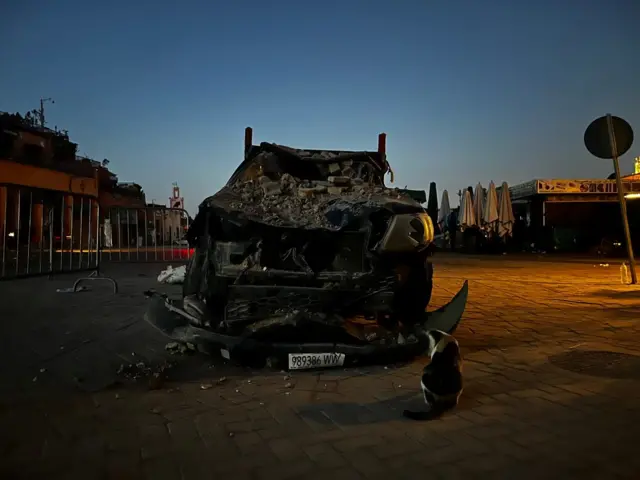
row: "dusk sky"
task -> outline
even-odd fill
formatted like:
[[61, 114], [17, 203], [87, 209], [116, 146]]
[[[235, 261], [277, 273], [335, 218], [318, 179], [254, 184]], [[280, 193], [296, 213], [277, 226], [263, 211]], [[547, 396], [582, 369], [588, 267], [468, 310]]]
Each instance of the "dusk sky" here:
[[220, 188], [242, 159], [244, 127], [254, 128], [254, 143], [268, 141], [297, 147], [376, 150], [378, 133], [387, 132], [388, 158], [396, 174], [395, 186], [427, 190], [430, 181], [437, 182], [439, 197], [446, 187], [455, 205], [457, 189], [491, 180], [513, 184], [536, 178], [604, 178], [612, 172], [611, 162], [590, 157], [583, 144], [584, 129], [594, 118], [609, 112], [627, 119], [636, 130], [636, 143], [622, 159], [622, 171], [631, 171], [634, 156], [640, 155], [640, 8], [639, 0], [440, 0], [351, 0], [314, 2], [302, 0], [144, 2], [28, 1], [5, 2], [0, 11], [0, 110], [23, 113], [39, 106], [39, 97], [52, 97], [56, 104], [46, 106], [47, 125], [67, 130], [81, 153], [97, 160], [107, 159], [120, 180], [141, 183], [149, 201], [167, 202], [172, 182], [178, 181], [192, 215], [200, 201]]

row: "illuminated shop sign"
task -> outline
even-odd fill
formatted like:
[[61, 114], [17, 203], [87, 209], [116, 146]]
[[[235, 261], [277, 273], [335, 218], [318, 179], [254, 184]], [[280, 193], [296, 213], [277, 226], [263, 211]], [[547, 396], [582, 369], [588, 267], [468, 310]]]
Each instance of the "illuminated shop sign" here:
[[[613, 194], [617, 193], [617, 186], [615, 180], [559, 180], [554, 179], [550, 180], [537, 180], [537, 187], [536, 189], [538, 194]], [[623, 181], [624, 192], [640, 192], [640, 182], [631, 182]]]

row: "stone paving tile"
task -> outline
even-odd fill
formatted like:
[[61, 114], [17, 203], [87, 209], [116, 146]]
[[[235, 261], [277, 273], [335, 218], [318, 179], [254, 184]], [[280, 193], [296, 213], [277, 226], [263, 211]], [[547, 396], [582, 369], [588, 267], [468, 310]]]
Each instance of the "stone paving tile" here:
[[[372, 367], [335, 371], [286, 374], [264, 370], [254, 371], [225, 365], [219, 360], [200, 356], [171, 358], [164, 349], [166, 340], [141, 320], [145, 303], [140, 292], [154, 285], [159, 266], [128, 266], [120, 272], [121, 292], [117, 297], [97, 285], [90, 292], [74, 295], [54, 293], [72, 280], [62, 277], [2, 283], [0, 317], [21, 320], [0, 322], [0, 449], [2, 478], [215, 478], [222, 475], [237, 478], [501, 478], [640, 478], [640, 457], [635, 454], [640, 422], [640, 321], [635, 315], [640, 305], [640, 288], [619, 285], [618, 265], [604, 268], [590, 264], [442, 255], [437, 261], [433, 308], [448, 301], [467, 278], [470, 286], [468, 309], [456, 334], [465, 358], [465, 390], [458, 409], [431, 423], [409, 422], [400, 417], [403, 407], [419, 408], [418, 380], [423, 361], [386, 368]], [[178, 365], [160, 390], [149, 390], [143, 385], [114, 385], [116, 366], [137, 357], [150, 364], [176, 359]], [[31, 294], [34, 289], [40, 292], [36, 302]], [[218, 386], [220, 376], [228, 379]]]

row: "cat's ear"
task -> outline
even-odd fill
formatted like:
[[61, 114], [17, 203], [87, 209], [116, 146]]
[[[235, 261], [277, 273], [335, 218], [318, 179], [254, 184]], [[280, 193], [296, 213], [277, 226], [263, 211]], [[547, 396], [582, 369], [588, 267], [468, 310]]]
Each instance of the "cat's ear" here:
[[442, 336], [443, 338], [442, 332], [441, 332], [437, 330], [432, 330], [428, 332], [429, 340], [429, 356], [433, 355], [436, 351], [440, 342], [442, 341]]
[[437, 344], [437, 340], [434, 336], [433, 331], [428, 331], [427, 333], [428, 345], [428, 349], [427, 354], [430, 358], [431, 357], [435, 350]]
[[454, 343], [455, 345], [455, 341], [452, 336], [447, 335], [443, 335], [437, 346], [437, 351], [441, 353], [445, 351], [445, 350], [449, 344]]

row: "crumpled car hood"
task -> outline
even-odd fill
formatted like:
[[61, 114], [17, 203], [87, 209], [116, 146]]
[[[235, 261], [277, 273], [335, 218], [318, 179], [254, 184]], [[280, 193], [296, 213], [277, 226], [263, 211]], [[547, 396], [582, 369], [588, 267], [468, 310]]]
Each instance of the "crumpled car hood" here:
[[375, 187], [361, 191], [337, 195], [325, 194], [304, 197], [292, 194], [265, 195], [258, 192], [254, 185], [244, 185], [239, 188], [225, 187], [202, 203], [201, 208], [211, 208], [224, 217], [253, 222], [279, 227], [290, 228], [341, 230], [347, 228], [359, 229], [363, 220], [373, 213], [385, 210], [391, 214], [412, 213], [424, 212], [424, 208], [412, 199], [398, 190]]

